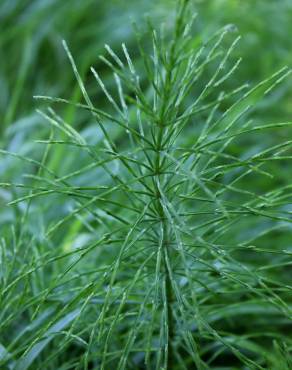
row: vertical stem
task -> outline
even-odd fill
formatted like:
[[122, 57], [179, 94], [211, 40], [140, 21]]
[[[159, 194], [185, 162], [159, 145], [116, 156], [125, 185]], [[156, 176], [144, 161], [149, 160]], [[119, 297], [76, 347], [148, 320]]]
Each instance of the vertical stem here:
[[168, 346], [165, 361], [166, 369], [170, 370], [174, 368], [175, 364], [174, 346], [173, 345], [175, 334], [175, 320], [172, 306], [174, 299], [174, 292], [172, 284], [171, 271], [170, 273], [171, 263], [170, 243], [171, 235], [167, 221], [167, 216], [163, 207], [160, 183], [161, 177], [163, 176], [162, 172], [165, 161], [165, 157], [160, 154], [164, 150], [163, 137], [167, 124], [167, 108], [170, 97], [172, 93], [174, 73], [173, 74], [176, 61], [176, 49], [183, 32], [183, 21], [186, 8], [187, 0], [181, 0], [178, 10], [174, 32], [174, 38], [170, 50], [169, 57], [169, 61], [166, 67], [166, 75], [163, 83], [162, 98], [156, 137], [154, 141], [155, 152], [153, 184], [155, 191], [155, 205], [156, 211], [161, 223], [162, 227], [163, 269], [165, 290], [165, 300], [167, 328], [167, 334], [166, 332]]
[[[172, 304], [174, 296], [170, 273], [169, 268], [170, 260], [171, 260], [169, 252], [170, 242], [170, 238], [169, 231], [167, 223], [166, 216], [162, 203], [162, 196], [158, 185], [159, 181], [161, 166], [161, 160], [160, 151], [158, 148], [156, 155], [155, 167], [156, 173], [154, 184], [157, 198], [156, 199], [156, 206], [158, 215], [162, 224], [162, 237], [163, 259], [163, 268], [165, 291], [165, 297], [166, 301], [165, 303], [166, 309], [167, 331], [166, 336], [168, 345], [167, 352], [165, 360], [166, 365], [166, 369], [171, 370], [174, 366], [175, 360], [173, 348], [173, 342], [175, 333], [174, 322], [174, 317], [173, 313]], [[162, 138], [161, 133], [164, 127], [160, 127], [160, 131], [158, 137]]]
[[173, 299], [173, 292], [170, 279], [168, 274], [166, 274], [166, 284], [167, 306], [167, 310], [168, 330], [168, 334], [169, 342], [167, 356], [166, 362], [167, 364], [167, 369], [171, 370], [172, 369], [174, 368], [175, 360], [173, 346], [173, 341], [175, 333], [174, 328], [174, 318], [171, 303]]
[[169, 259], [168, 252], [169, 245], [166, 239], [164, 246], [164, 267], [165, 281], [166, 297], [167, 317], [168, 331], [167, 335], [168, 339], [168, 348], [166, 361], [167, 369], [171, 369], [174, 367], [175, 361], [174, 353], [173, 348], [173, 342], [175, 334], [174, 322], [174, 318], [172, 306], [173, 298], [173, 291], [169, 269], [167, 265], [167, 259]]

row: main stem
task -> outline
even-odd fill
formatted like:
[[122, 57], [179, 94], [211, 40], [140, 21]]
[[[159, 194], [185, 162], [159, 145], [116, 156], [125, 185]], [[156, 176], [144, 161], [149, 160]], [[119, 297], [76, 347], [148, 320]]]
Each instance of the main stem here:
[[[167, 264], [167, 260], [169, 260], [169, 241], [165, 240], [163, 247], [164, 254], [163, 262], [164, 260], [164, 277], [166, 301], [167, 329], [168, 346], [166, 362], [167, 366], [167, 369], [173, 369], [175, 361], [174, 353], [173, 344], [175, 333], [174, 322], [174, 318], [172, 306], [173, 298], [173, 289], [171, 281], [171, 278]], [[167, 238], [167, 233], [166, 236]]]
[[166, 336], [168, 345], [167, 346], [167, 352], [165, 360], [166, 369], [173, 369], [175, 361], [173, 346], [173, 342], [175, 333], [174, 326], [174, 318], [172, 304], [174, 296], [170, 272], [171, 261], [170, 250], [170, 234], [166, 216], [162, 203], [162, 196], [159, 184], [160, 184], [160, 179], [162, 167], [161, 149], [161, 145], [163, 136], [163, 126], [160, 126], [157, 138], [157, 147], [155, 165], [155, 179], [154, 183], [156, 194], [157, 206], [157, 211], [162, 227], [162, 239], [161, 243], [162, 247], [163, 265], [164, 285], [166, 302], [165, 303], [166, 312], [167, 330]]
[[161, 153], [164, 149], [163, 137], [167, 124], [167, 109], [169, 98], [173, 92], [172, 90], [173, 84], [173, 73], [176, 62], [177, 46], [178, 46], [180, 37], [182, 37], [184, 28], [183, 21], [186, 8], [187, 0], [181, 0], [177, 15], [174, 33], [174, 38], [170, 49], [169, 58], [169, 62], [166, 68], [166, 72], [163, 89], [162, 98], [162, 104], [159, 117], [157, 134], [154, 146], [156, 150], [154, 165], [154, 184], [156, 196], [156, 210], [162, 226], [162, 244], [163, 268], [165, 296], [165, 304], [167, 327], [166, 340], [167, 338], [167, 349], [165, 361], [165, 367], [169, 370], [173, 369], [175, 365], [174, 345], [175, 329], [175, 320], [173, 312], [174, 290], [173, 291], [171, 272], [171, 251], [170, 247], [171, 233], [167, 219], [167, 215], [163, 206], [163, 201], [161, 191], [161, 185], [160, 181], [162, 176], [163, 167], [165, 163], [165, 156], [161, 156]]

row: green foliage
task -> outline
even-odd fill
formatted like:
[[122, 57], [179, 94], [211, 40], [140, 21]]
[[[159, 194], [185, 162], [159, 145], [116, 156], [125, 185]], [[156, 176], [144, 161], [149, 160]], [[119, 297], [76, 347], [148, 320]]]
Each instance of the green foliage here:
[[[233, 26], [225, 26], [208, 38], [196, 34], [193, 8], [189, 1], [181, 1], [177, 10], [171, 36], [168, 28], [159, 30], [149, 22], [146, 34], [134, 26], [140, 56], [134, 60], [130, 48], [123, 43], [117, 50], [107, 45], [100, 59], [106, 67], [91, 67], [90, 90], [67, 44], [62, 42], [78, 86], [69, 98], [34, 96], [45, 105], [37, 112], [50, 129], [47, 138], [37, 135], [39, 149], [35, 151], [24, 147], [20, 153], [1, 149], [6, 166], [18, 161], [22, 167], [0, 184], [7, 198], [13, 194], [3, 215], [13, 221], [12, 225], [2, 221], [1, 257], [0, 364], [5, 369], [282, 369], [291, 369], [291, 339], [288, 333], [292, 318], [290, 270], [291, 260], [291, 186], [281, 171], [286, 173], [291, 163], [291, 122], [273, 121], [262, 122], [255, 108], [263, 101], [273, 102], [278, 88], [292, 71], [286, 66], [254, 86], [230, 84], [238, 72], [241, 60], [232, 57], [241, 42]], [[78, 131], [71, 123], [72, 113], [83, 123]]]

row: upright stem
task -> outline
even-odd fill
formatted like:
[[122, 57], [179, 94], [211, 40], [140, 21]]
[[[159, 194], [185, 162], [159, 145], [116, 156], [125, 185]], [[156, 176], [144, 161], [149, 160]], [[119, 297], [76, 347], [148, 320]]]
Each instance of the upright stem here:
[[173, 289], [171, 281], [171, 278], [167, 264], [167, 259], [169, 259], [168, 249], [169, 247], [169, 241], [165, 239], [163, 248], [164, 252], [163, 254], [164, 270], [165, 285], [167, 317], [167, 327], [168, 333], [167, 331], [168, 345], [167, 357], [166, 359], [167, 369], [172, 369], [174, 366], [175, 360], [173, 346], [173, 342], [175, 334], [174, 322], [174, 318], [172, 306], [173, 298], [174, 298], [173, 293]]
[[160, 180], [161, 164], [161, 160], [160, 147], [163, 135], [162, 134], [163, 126], [160, 126], [158, 134], [157, 150], [156, 154], [155, 167], [155, 174], [156, 172], [154, 183], [156, 194], [156, 207], [159, 218], [162, 225], [162, 242], [163, 264], [163, 269], [165, 292], [165, 298], [166, 300], [165, 305], [166, 309], [167, 331], [166, 335], [168, 344], [167, 353], [165, 361], [166, 365], [166, 369], [173, 369], [175, 361], [173, 347], [173, 341], [175, 333], [174, 326], [174, 318], [172, 306], [173, 298], [173, 290], [169, 268], [171, 257], [169, 252], [170, 242], [170, 237], [166, 214], [162, 204], [162, 196], [160, 188], [158, 184]]
[[174, 299], [174, 293], [171, 274], [171, 252], [170, 248], [171, 232], [167, 220], [167, 215], [163, 206], [163, 200], [161, 192], [161, 180], [163, 168], [165, 161], [165, 156], [161, 155], [164, 145], [163, 141], [165, 128], [169, 124], [167, 121], [167, 112], [169, 99], [173, 91], [174, 68], [176, 63], [177, 45], [179, 44], [179, 40], [183, 33], [183, 19], [186, 8], [187, 0], [181, 0], [177, 15], [174, 33], [174, 38], [170, 50], [169, 57], [169, 61], [166, 67], [166, 75], [163, 83], [162, 100], [157, 128], [157, 134], [153, 144], [156, 150], [154, 164], [153, 168], [154, 172], [153, 181], [156, 201], [155, 204], [156, 211], [162, 226], [162, 254], [163, 258], [162, 267], [162, 272], [164, 276], [165, 304], [167, 327], [167, 334], [166, 332], [168, 346], [165, 361], [166, 369], [170, 370], [174, 368], [175, 364], [174, 346], [173, 345], [175, 334], [175, 320], [172, 306]]

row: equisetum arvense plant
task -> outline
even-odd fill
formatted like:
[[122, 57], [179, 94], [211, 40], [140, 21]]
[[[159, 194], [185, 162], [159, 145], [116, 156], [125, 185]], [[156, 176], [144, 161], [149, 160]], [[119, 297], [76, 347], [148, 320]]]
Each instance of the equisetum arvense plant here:
[[[274, 163], [289, 163], [291, 155], [291, 139], [265, 143], [265, 135], [289, 129], [291, 122], [263, 123], [253, 118], [254, 108], [259, 101], [267, 97], [291, 72], [285, 67], [254, 87], [243, 84], [225, 92], [229, 80], [235, 78], [241, 59], [233, 60], [232, 53], [240, 41], [234, 26], [226, 26], [204, 42], [194, 35], [192, 8], [188, 1], [181, 1], [178, 6], [171, 37], [149, 25], [148, 38], [151, 48], [144, 46], [137, 28], [137, 43], [144, 65], [135, 66], [125, 44], [118, 52], [106, 45], [104, 55], [100, 57], [113, 73], [111, 86], [104, 82], [96, 69], [91, 68], [96, 88], [103, 93], [112, 108], [105, 112], [86, 87], [65, 41], [64, 46], [84, 100], [78, 103], [66, 99], [43, 96], [35, 97], [51, 104], [50, 109], [39, 111], [44, 121], [51, 125], [50, 139], [42, 142], [46, 148], [37, 175], [32, 176], [36, 184], [29, 194], [15, 200], [11, 204], [23, 202], [33, 203], [52, 195], [64, 195], [72, 200], [70, 208], [56, 216], [56, 221], [44, 231], [43, 240], [52, 246], [41, 261], [6, 286], [5, 295], [23, 280], [40, 271], [50, 273], [57, 263], [63, 270], [49, 282], [49, 286], [37, 287], [37, 293], [28, 304], [32, 322], [43, 321], [30, 335], [30, 339], [13, 359], [7, 354], [2, 360], [16, 369], [50, 368], [50, 361], [56, 361], [62, 369], [62, 354], [68, 350], [72, 351], [72, 363], [65, 368], [88, 369], [245, 369], [288, 368], [286, 346], [292, 346], [287, 333], [281, 332], [282, 343], [273, 342], [276, 338], [259, 328], [262, 319], [291, 323], [291, 286], [285, 266], [289, 266], [292, 251], [274, 244], [270, 232], [291, 233], [291, 212], [287, 207], [291, 198], [290, 184], [259, 188], [258, 179], [264, 177], [268, 183], [274, 175]], [[88, 120], [94, 121], [98, 141], [80, 134], [53, 109], [68, 104], [87, 114]], [[50, 155], [58, 146], [63, 146], [63, 156], [77, 155], [83, 158], [83, 166], [60, 176], [47, 164]], [[87, 235], [86, 241], [74, 248], [72, 242], [58, 246], [58, 232], [68, 233], [75, 227]], [[48, 307], [48, 303], [61, 295], [63, 305], [56, 310]], [[270, 351], [278, 351], [279, 364], [274, 363]], [[269, 255], [274, 254], [275, 267], [269, 265]], [[255, 148], [253, 140], [261, 141], [261, 145]], [[241, 333], [241, 322], [245, 322], [245, 330]]]

